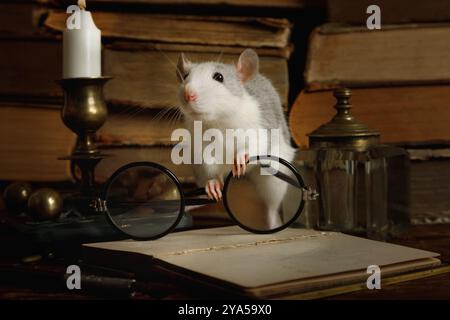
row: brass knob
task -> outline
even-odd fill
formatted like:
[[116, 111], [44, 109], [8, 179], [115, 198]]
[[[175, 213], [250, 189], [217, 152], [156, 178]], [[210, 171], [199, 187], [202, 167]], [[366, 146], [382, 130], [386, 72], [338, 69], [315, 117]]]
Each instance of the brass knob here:
[[4, 191], [3, 196], [5, 203], [6, 208], [13, 213], [19, 213], [27, 211], [27, 204], [32, 190], [30, 184], [22, 182], [16, 182], [7, 186]]
[[44, 188], [36, 191], [31, 195], [28, 201], [28, 209], [31, 216], [37, 220], [53, 220], [58, 218], [62, 210], [63, 203], [60, 194], [56, 191], [52, 189], [48, 188]]

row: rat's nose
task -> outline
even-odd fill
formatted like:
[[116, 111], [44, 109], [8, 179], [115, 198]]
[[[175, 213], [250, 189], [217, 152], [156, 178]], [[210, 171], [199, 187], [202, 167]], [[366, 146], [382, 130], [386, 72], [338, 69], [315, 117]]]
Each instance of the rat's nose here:
[[197, 95], [196, 94], [193, 90], [188, 87], [185, 87], [184, 96], [186, 102], [196, 101], [195, 100], [197, 99]]

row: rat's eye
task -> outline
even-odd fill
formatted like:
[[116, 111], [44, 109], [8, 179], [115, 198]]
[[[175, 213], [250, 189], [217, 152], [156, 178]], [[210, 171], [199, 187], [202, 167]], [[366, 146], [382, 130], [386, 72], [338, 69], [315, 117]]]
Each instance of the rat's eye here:
[[189, 72], [187, 72], [187, 73], [183, 75], [183, 80], [184, 80], [189, 76]]
[[222, 74], [217, 72], [215, 74], [214, 72], [213, 79], [221, 83], [223, 83], [223, 81], [224, 79]]

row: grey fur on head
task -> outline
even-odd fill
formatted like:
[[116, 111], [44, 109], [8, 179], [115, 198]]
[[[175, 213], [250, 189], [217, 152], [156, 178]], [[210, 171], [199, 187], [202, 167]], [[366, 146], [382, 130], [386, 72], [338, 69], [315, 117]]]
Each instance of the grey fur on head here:
[[177, 75], [180, 81], [184, 81], [183, 79], [189, 75], [189, 71], [193, 68], [209, 68], [223, 75], [223, 84], [233, 96], [243, 96], [244, 89], [259, 102], [262, 121], [261, 126], [268, 129], [273, 128], [280, 128], [284, 137], [289, 144], [290, 142], [290, 135], [285, 118], [280, 98], [276, 90], [269, 79], [259, 73], [259, 58], [256, 52], [252, 49], [247, 49], [242, 52], [236, 65], [215, 62], [193, 63], [188, 60], [183, 53], [180, 55], [177, 66]]

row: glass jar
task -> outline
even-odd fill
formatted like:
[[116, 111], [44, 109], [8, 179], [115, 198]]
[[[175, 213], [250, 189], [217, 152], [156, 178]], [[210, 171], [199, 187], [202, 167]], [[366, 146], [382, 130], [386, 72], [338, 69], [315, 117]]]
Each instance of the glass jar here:
[[299, 151], [295, 163], [313, 189], [317, 190], [320, 195], [318, 201], [308, 202], [303, 217], [298, 221], [299, 225], [317, 229], [332, 231], [339, 231], [380, 240], [385, 240], [391, 235], [399, 233], [409, 225], [409, 160], [408, 153], [404, 149], [379, 143], [380, 133], [355, 120], [350, 111], [351, 107], [349, 101], [351, 94], [350, 89], [338, 89], [333, 92], [337, 102], [335, 106], [337, 113], [331, 121], [323, 125], [309, 134], [309, 149]]

